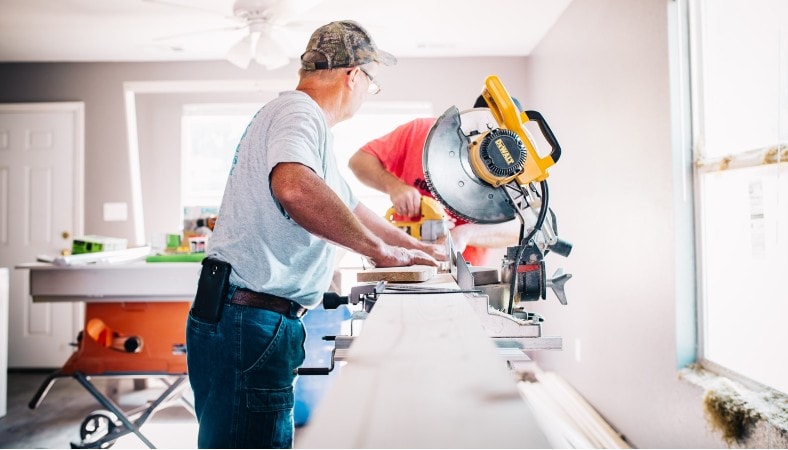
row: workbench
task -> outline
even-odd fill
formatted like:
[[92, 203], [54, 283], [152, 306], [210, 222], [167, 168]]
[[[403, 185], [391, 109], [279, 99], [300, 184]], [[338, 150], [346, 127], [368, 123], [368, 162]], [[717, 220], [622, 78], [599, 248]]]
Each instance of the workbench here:
[[[295, 442], [297, 448], [546, 448], [550, 446], [533, 413], [517, 389], [515, 377], [491, 340], [483, 330], [478, 317], [462, 293], [447, 294], [393, 295], [382, 294], [363, 325], [363, 332], [354, 340], [345, 357], [346, 364], [316, 409], [312, 419]], [[449, 274], [440, 274], [432, 280], [419, 285], [458, 288]]]
[[120, 264], [96, 264], [61, 267], [46, 263], [30, 263], [16, 267], [30, 270], [30, 293], [34, 302], [153, 302], [192, 301], [196, 292], [197, 284], [201, 267], [200, 263], [157, 263], [136, 262]]
[[[85, 302], [84, 327], [77, 338], [77, 348], [61, 368], [48, 376], [29, 403], [31, 409], [38, 407], [55, 381], [61, 378], [75, 378], [105, 409], [94, 411], [83, 420], [80, 430], [81, 441], [72, 443], [72, 448], [107, 448], [123, 435], [133, 433], [149, 448], [155, 447], [141, 432], [140, 427], [161, 408], [177, 404], [193, 412], [193, 405], [181, 395], [188, 388], [185, 337], [185, 328], [189, 310], [196, 291], [201, 265], [197, 263], [157, 263], [136, 262], [119, 264], [96, 264], [61, 266], [43, 263], [26, 264], [16, 267], [30, 270], [30, 294], [34, 302]], [[147, 406], [125, 411], [112, 398], [99, 391], [90, 380], [95, 377], [109, 377], [114, 381], [121, 378], [140, 380], [155, 378], [163, 381], [167, 388]]]
[[[119, 264], [97, 264], [60, 266], [44, 263], [34, 263], [17, 266], [30, 271], [30, 294], [34, 302], [85, 302], [84, 328], [78, 339], [78, 348], [62, 368], [64, 374], [78, 372], [94, 375], [112, 373], [186, 373], [185, 348], [185, 327], [188, 311], [195, 294], [201, 265], [197, 263], [156, 263], [135, 262]], [[142, 341], [141, 348], [132, 353], [121, 352], [109, 345], [113, 335], [126, 336], [138, 336]]]

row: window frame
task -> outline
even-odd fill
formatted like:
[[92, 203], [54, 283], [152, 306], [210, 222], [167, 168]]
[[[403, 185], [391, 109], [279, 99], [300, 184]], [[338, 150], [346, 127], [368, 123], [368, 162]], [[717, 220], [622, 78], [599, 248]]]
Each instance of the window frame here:
[[[704, 230], [704, 196], [703, 175], [719, 171], [769, 166], [770, 157], [776, 164], [785, 164], [788, 159], [788, 148], [782, 138], [779, 127], [779, 114], [776, 151], [774, 146], [739, 152], [724, 156], [706, 156], [705, 141], [706, 136], [704, 110], [704, 67], [703, 40], [704, 36], [703, 21], [703, 0], [679, 0], [677, 8], [679, 29], [673, 32], [684, 42], [673, 46], [674, 50], [684, 50], [687, 54], [676, 59], [687, 64], [679, 82], [683, 91], [677, 102], [683, 104], [681, 112], [674, 108], [674, 115], [679, 114], [684, 119], [673, 121], [683, 127], [682, 146], [690, 149], [689, 165], [692, 181], [694, 253], [695, 271], [695, 352], [694, 361], [704, 368], [719, 375], [733, 379], [750, 388], [760, 390], [766, 389], [779, 390], [775, 387], [766, 385], [709, 358], [709, 348], [708, 335], [710, 326], [707, 305], [707, 284], [704, 260], [706, 254]], [[688, 358], [683, 358], [684, 365], [690, 362]], [[677, 74], [673, 73], [675, 83]]]

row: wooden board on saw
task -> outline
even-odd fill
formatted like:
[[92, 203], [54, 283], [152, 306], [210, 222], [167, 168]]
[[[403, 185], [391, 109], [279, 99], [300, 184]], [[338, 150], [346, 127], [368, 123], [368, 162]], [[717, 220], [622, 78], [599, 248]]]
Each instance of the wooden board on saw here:
[[434, 277], [437, 273], [437, 268], [432, 266], [420, 265], [415, 265], [404, 267], [380, 268], [367, 269], [357, 273], [357, 282], [374, 282], [378, 281], [401, 282], [422, 282], [427, 281]]

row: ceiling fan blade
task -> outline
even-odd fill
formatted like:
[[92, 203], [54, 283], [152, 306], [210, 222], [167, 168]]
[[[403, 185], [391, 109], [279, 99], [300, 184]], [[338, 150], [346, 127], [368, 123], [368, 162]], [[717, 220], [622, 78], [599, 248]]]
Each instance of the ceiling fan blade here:
[[282, 67], [288, 64], [289, 58], [284, 51], [280, 44], [268, 33], [261, 33], [260, 37], [257, 43], [255, 53], [255, 61], [259, 64], [264, 66], [268, 69], [271, 70]]
[[231, 47], [226, 56], [229, 62], [243, 69], [249, 68], [248, 67], [252, 58], [252, 34], [248, 34], [232, 47]]
[[190, 31], [163, 36], [160, 36], [153, 39], [156, 41], [161, 41], [174, 39], [202, 34], [223, 32], [240, 30], [246, 28], [246, 25], [240, 25], [242, 26], [226, 27], [216, 28]]

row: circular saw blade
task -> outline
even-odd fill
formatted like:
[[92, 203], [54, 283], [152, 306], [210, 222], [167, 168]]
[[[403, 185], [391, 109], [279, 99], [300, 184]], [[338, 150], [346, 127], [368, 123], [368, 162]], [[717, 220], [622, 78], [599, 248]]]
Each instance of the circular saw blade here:
[[454, 215], [471, 223], [500, 223], [515, 219], [515, 209], [503, 187], [496, 188], [477, 177], [471, 167], [469, 151], [471, 142], [485, 132], [499, 127], [489, 109], [485, 108], [477, 108], [465, 111], [461, 114], [457, 108], [453, 106], [440, 116], [428, 135], [423, 152], [423, 164], [427, 185], [434, 196]]

